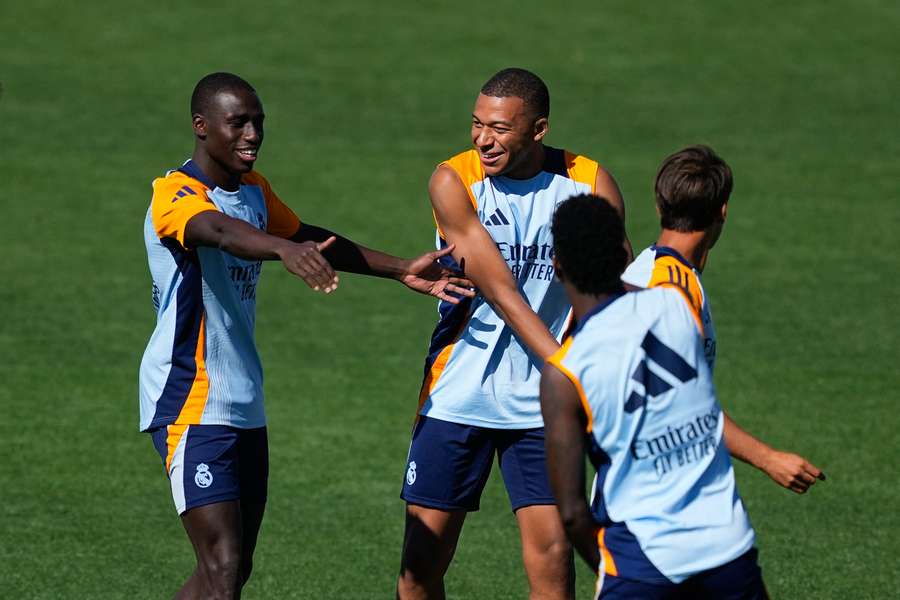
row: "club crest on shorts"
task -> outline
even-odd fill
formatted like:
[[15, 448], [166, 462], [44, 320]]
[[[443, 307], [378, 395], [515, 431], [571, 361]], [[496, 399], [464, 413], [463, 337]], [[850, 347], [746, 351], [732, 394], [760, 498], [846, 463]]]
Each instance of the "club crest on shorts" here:
[[415, 483], [417, 475], [416, 470], [417, 466], [415, 461], [410, 461], [408, 469], [406, 475], [406, 480], [407, 484], [411, 486]]
[[194, 479], [197, 486], [201, 488], [208, 488], [213, 482], [213, 476], [208, 467], [204, 462], [197, 465]]

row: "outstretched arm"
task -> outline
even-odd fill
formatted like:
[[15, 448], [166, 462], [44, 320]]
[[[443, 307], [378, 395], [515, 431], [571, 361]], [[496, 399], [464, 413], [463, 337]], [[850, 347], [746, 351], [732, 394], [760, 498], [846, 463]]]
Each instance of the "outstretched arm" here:
[[442, 257], [451, 253], [452, 247], [426, 253], [414, 259], [403, 259], [362, 246], [340, 235], [318, 226], [307, 224], [302, 224], [291, 240], [299, 243], [320, 242], [333, 238], [334, 242], [323, 253], [328, 262], [339, 271], [396, 279], [414, 291], [433, 296], [454, 304], [460, 301], [453, 294], [472, 297], [476, 294], [471, 290], [472, 282], [464, 278], [462, 274], [437, 262]]
[[555, 352], [560, 346], [546, 326], [525, 301], [518, 288], [509, 268], [497, 249], [495, 243], [479, 220], [461, 180], [450, 168], [441, 166], [435, 171], [429, 183], [429, 191], [436, 220], [458, 263], [464, 266], [466, 275], [496, 312], [536, 356], [543, 360]]
[[591, 515], [585, 495], [585, 480], [584, 445], [586, 426], [586, 418], [577, 391], [572, 382], [553, 365], [548, 363], [543, 367], [540, 385], [540, 400], [544, 423], [547, 472], [567, 536], [577, 551], [594, 571], [598, 570], [601, 559], [597, 539], [598, 527]]
[[774, 449], [741, 428], [724, 412], [724, 436], [727, 448], [732, 456], [763, 471], [776, 483], [799, 494], [805, 493], [818, 480], [826, 480], [825, 473], [799, 455]]
[[338, 280], [337, 275], [321, 253], [335, 241], [334, 237], [325, 239], [318, 243], [311, 241], [299, 243], [268, 234], [239, 219], [235, 219], [215, 210], [208, 210], [197, 214], [190, 218], [185, 227], [184, 240], [189, 247], [201, 246], [218, 248], [240, 258], [252, 260], [271, 260], [280, 259], [287, 270], [304, 280], [312, 289], [329, 293], [337, 288]]

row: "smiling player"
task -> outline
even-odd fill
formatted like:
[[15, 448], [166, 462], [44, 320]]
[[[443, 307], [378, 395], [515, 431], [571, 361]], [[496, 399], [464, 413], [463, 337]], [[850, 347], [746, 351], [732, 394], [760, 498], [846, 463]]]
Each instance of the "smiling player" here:
[[542, 361], [556, 351], [571, 308], [562, 287], [553, 275], [550, 221], [558, 203], [577, 193], [602, 193], [621, 215], [625, 209], [614, 179], [592, 159], [543, 144], [549, 129], [549, 93], [544, 83], [533, 73], [513, 68], [498, 72], [481, 89], [472, 114], [471, 137], [474, 147], [440, 164], [430, 179], [429, 188], [441, 248], [455, 247], [451, 255], [477, 287], [479, 295], [455, 305], [443, 301], [426, 363], [418, 416], [407, 461], [402, 495], [408, 506], [398, 595], [402, 598], [444, 598], [443, 577], [451, 561], [467, 512], [476, 510], [496, 454], [521, 535], [523, 559], [533, 599], [574, 597], [574, 584], [571, 555], [548, 482], [544, 464], [543, 427], [538, 396]]
[[254, 342], [255, 294], [263, 260], [277, 260], [312, 288], [329, 294], [339, 284], [334, 269], [397, 279], [410, 288], [452, 304], [458, 300], [446, 292], [468, 297], [470, 283], [434, 261], [454, 250], [450, 247], [408, 261], [367, 249], [317, 226], [302, 223], [272, 190], [267, 180], [252, 169], [263, 141], [263, 107], [255, 91], [245, 80], [228, 73], [214, 73], [198, 81], [190, 101], [195, 145], [191, 160], [153, 182], [153, 195], [143, 228], [158, 319], [140, 365], [140, 430], [150, 432], [169, 477], [175, 505], [196, 554], [197, 566], [176, 598], [236, 598], [250, 574], [254, 549], [266, 502], [268, 462], [261, 365]]

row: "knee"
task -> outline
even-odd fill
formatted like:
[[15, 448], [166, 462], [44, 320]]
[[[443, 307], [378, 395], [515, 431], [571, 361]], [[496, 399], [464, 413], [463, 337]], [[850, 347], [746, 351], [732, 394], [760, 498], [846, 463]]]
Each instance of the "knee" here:
[[216, 550], [201, 558], [199, 566], [203, 573], [211, 597], [229, 600], [236, 597], [244, 580], [240, 552], [235, 549], [223, 548]]
[[443, 578], [440, 574], [424, 572], [424, 573], [414, 571], [408, 568], [405, 568], [401, 570], [397, 585], [397, 598], [401, 600], [412, 600], [438, 597], [437, 590], [441, 590]]

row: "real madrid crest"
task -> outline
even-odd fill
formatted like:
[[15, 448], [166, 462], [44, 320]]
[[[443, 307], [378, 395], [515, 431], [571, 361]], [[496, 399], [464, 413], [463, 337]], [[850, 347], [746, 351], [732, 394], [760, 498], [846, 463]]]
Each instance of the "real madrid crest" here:
[[417, 474], [416, 473], [416, 461], [410, 461], [408, 469], [406, 475], [406, 480], [408, 485], [412, 485], [415, 483]]
[[201, 488], [208, 488], [213, 482], [213, 476], [208, 467], [205, 463], [199, 463], [196, 468], [196, 473], [194, 479], [197, 486]]

